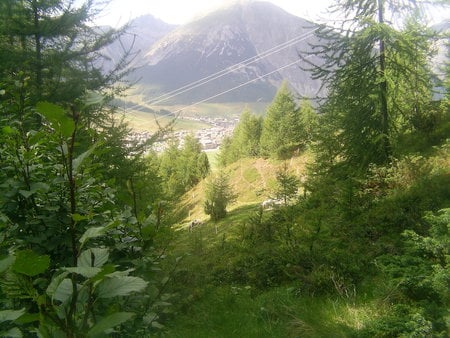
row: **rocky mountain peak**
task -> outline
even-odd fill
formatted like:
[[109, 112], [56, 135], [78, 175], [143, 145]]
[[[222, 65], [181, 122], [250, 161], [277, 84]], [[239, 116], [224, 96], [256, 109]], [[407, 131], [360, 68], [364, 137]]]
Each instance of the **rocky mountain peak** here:
[[[290, 14], [271, 3], [258, 1], [238, 1], [185, 25], [179, 26], [163, 37], [150, 48], [141, 63], [146, 65], [140, 69], [139, 75], [142, 79], [141, 86], [148, 96], [157, 96], [165, 92], [174, 90], [219, 72], [224, 72], [217, 80], [209, 81], [201, 86], [172, 98], [172, 102], [181, 103], [197, 101], [213, 96], [215, 101], [237, 102], [270, 101], [283, 80], [287, 80], [300, 95], [313, 95], [319, 87], [319, 83], [310, 79], [310, 76], [300, 69], [299, 64], [294, 64], [299, 61], [298, 52], [310, 49], [308, 44], [315, 39], [311, 33], [315, 26], [310, 22]], [[239, 90], [230, 91], [230, 89], [239, 86]], [[217, 95], [226, 91], [223, 95]]]

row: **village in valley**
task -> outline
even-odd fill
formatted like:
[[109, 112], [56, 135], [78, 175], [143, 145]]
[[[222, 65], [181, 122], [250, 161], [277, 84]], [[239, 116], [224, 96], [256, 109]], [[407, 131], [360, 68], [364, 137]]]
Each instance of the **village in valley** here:
[[[224, 138], [232, 135], [234, 128], [240, 120], [237, 118], [216, 118], [192, 116], [185, 116], [183, 119], [207, 124], [211, 127], [195, 130], [179, 130], [173, 131], [165, 137], [165, 140], [155, 142], [151, 147], [157, 152], [163, 152], [167, 145], [167, 139], [174, 138], [178, 140], [181, 146], [186, 136], [190, 134], [194, 135], [198, 140], [201, 145], [203, 150], [214, 150], [219, 148]], [[128, 140], [131, 144], [135, 142], [142, 143], [147, 142], [153, 135], [153, 133], [146, 131], [133, 131], [130, 135]]]

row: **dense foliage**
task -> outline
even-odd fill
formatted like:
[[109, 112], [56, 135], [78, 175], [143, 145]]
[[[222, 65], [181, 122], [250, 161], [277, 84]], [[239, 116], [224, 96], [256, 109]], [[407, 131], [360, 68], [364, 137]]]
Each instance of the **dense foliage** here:
[[166, 150], [160, 155], [158, 160], [159, 164], [159, 172], [165, 183], [164, 185], [167, 195], [173, 198], [177, 198], [192, 188], [208, 175], [210, 170], [209, 161], [205, 152], [203, 152], [199, 141], [193, 135], [189, 134], [183, 139], [182, 147], [177, 140], [171, 140]]
[[[3, 192], [0, 198], [0, 226], [2, 233], [0, 244], [0, 288], [1, 302], [0, 331], [2, 336], [80, 337], [101, 336], [125, 322], [136, 332], [148, 332], [158, 326], [153, 304], [162, 293], [158, 290], [130, 303], [130, 297], [156, 285], [158, 280], [146, 281], [155, 256], [152, 246], [157, 230], [164, 222], [162, 212], [153, 207], [163, 197], [154, 168], [143, 158], [144, 147], [127, 143], [128, 129], [113, 116], [114, 110], [107, 104], [120, 88], [114, 87], [115, 81], [123, 75], [125, 58], [107, 75], [101, 71], [101, 49], [116, 38], [118, 33], [113, 30], [103, 32], [88, 26], [94, 9], [90, 1], [74, 8], [73, 1], [2, 1], [1, 6], [0, 42], [1, 46], [0, 149], [0, 182]], [[150, 180], [154, 188], [143, 192], [142, 185]]]
[[224, 166], [235, 162], [241, 158], [250, 157], [269, 157], [277, 159], [286, 159], [306, 149], [311, 143], [318, 121], [318, 116], [314, 109], [307, 100], [303, 100], [299, 108], [293, 95], [288, 88], [287, 83], [283, 83], [272, 102], [268, 107], [264, 118], [256, 116], [246, 109], [242, 113], [238, 124], [235, 128], [231, 137], [225, 139], [221, 145], [219, 157], [220, 164]]
[[207, 182], [205, 193], [205, 197], [204, 208], [206, 214], [210, 216], [212, 221], [217, 221], [225, 217], [227, 213], [227, 206], [235, 201], [237, 197], [232, 188], [226, 175], [222, 171], [216, 175], [210, 178], [210, 182]]
[[[244, 324], [248, 336], [446, 337], [448, 333], [450, 272], [449, 261], [450, 190], [448, 133], [450, 129], [450, 62], [445, 66], [443, 82], [438, 84], [430, 66], [433, 42], [440, 37], [424, 25], [417, 1], [338, 1], [336, 9], [342, 10], [345, 20], [341, 27], [322, 26], [317, 32], [323, 43], [312, 48], [325, 62], [319, 66], [311, 65], [312, 76], [323, 79], [327, 94], [315, 109], [306, 101], [298, 102], [284, 83], [262, 118], [245, 109], [233, 134], [221, 147], [220, 163], [228, 168], [212, 174], [209, 161], [195, 137], [189, 134], [182, 142], [170, 141], [165, 151], [157, 155], [148, 145], [130, 141], [128, 128], [115, 117], [110, 101], [122, 89], [114, 83], [124, 74], [127, 54], [108, 75], [101, 71], [101, 50], [121, 32], [96, 30], [87, 24], [95, 11], [90, 0], [76, 8], [71, 0], [7, 0], [0, 3], [0, 267], [0, 336], [79, 337], [151, 337], [159, 334], [173, 336], [211, 335], [236, 336]], [[188, 232], [174, 208], [191, 208], [194, 196], [189, 189], [204, 187], [204, 200], [198, 202], [206, 219]], [[258, 204], [249, 204], [239, 200], [238, 187], [232, 185], [233, 173], [258, 191]], [[274, 168], [272, 180], [239, 166], [247, 156]], [[311, 158], [307, 168], [293, 167], [294, 157]], [[438, 85], [446, 92], [434, 96]], [[230, 207], [236, 199], [239, 203], [232, 211]]]

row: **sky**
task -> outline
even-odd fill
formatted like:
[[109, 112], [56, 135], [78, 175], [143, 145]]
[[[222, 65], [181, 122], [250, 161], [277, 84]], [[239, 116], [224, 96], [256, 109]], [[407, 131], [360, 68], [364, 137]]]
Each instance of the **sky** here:
[[[100, 25], [107, 25], [115, 27], [119, 27], [136, 17], [146, 14], [150, 14], [168, 23], [175, 24], [183, 24], [193, 20], [206, 14], [211, 11], [235, 2], [239, 0], [105, 0], [110, 2], [104, 9], [95, 22]], [[336, 1], [332, 0], [261, 0], [270, 2], [297, 16], [316, 22], [325, 22], [329, 17], [326, 10]], [[445, 19], [450, 21], [450, 9], [443, 10], [442, 9], [427, 13], [431, 23], [436, 23]]]
[[[213, 10], [234, 2], [236, 0], [111, 0], [97, 20], [97, 23], [117, 27], [122, 25], [134, 18], [146, 14], [150, 14], [168, 23], [175, 24], [184, 24]], [[303, 18], [316, 21], [325, 16], [325, 12], [327, 8], [334, 0], [311, 0], [307, 1], [293, 0], [266, 0], [282, 8], [290, 13]]]

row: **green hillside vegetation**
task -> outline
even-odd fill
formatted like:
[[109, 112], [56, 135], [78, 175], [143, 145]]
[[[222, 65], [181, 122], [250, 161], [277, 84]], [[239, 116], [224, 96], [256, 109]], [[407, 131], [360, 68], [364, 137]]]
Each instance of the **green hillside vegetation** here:
[[[327, 221], [321, 225], [317, 218], [323, 210], [311, 207], [312, 199], [300, 196], [296, 205], [265, 210], [261, 210], [261, 204], [276, 188], [275, 172], [283, 167], [283, 161], [256, 159], [244, 159], [225, 168], [239, 198], [230, 207], [228, 216], [219, 222], [209, 221], [202, 210], [204, 182], [186, 195], [181, 205], [192, 213], [178, 225], [171, 254], [182, 258], [183, 268], [173, 277], [172, 286], [184, 300], [177, 315], [169, 325], [169, 337], [206, 337], [210, 336], [229, 337], [231, 332], [251, 337], [324, 337], [328, 336], [351, 337], [386, 335], [393, 330], [412, 332], [416, 330], [432, 330], [431, 323], [423, 319], [423, 308], [408, 299], [408, 292], [424, 292], [424, 286], [434, 288], [424, 279], [417, 291], [409, 290], [409, 283], [416, 279], [414, 271], [403, 271], [402, 259], [407, 261], [415, 256], [398, 256], [404, 245], [400, 230], [389, 229], [391, 223], [409, 222], [405, 212], [415, 200], [414, 214], [434, 206], [439, 209], [449, 204], [449, 175], [450, 162], [447, 145], [428, 158], [407, 159], [393, 170], [388, 180], [396, 188], [388, 188], [388, 192], [373, 205], [364, 207], [364, 213], [353, 214], [355, 224], [363, 221], [366, 227], [376, 226], [387, 230], [386, 236], [370, 234], [361, 243], [349, 234], [350, 228], [337, 233], [329, 223], [336, 215], [327, 215]], [[291, 160], [289, 170], [303, 175], [308, 158], [303, 156]], [[444, 283], [437, 299], [445, 304], [447, 277], [428, 275]], [[444, 226], [448, 224], [449, 210], [440, 213], [434, 219]], [[421, 248], [420, 236], [410, 238], [411, 253]], [[198, 218], [204, 223], [190, 231], [188, 227], [189, 221]], [[435, 238], [443, 244], [448, 240], [448, 230], [441, 228], [443, 238]], [[256, 194], [255, 185], [269, 187], [260, 194]], [[374, 183], [372, 177], [363, 184], [362, 191]], [[416, 264], [426, 264], [420, 257]], [[419, 223], [428, 221], [418, 218]], [[441, 329], [446, 325], [441, 321]]]
[[[311, 159], [311, 155], [307, 153], [301, 156], [292, 158], [285, 162], [281, 160], [257, 158], [244, 158], [230, 165], [224, 169], [220, 168], [216, 170], [224, 170], [229, 176], [229, 182], [238, 197], [235, 203], [229, 206], [231, 211], [242, 206], [254, 205], [259, 206], [263, 201], [274, 197], [274, 193], [276, 184], [276, 174], [286, 162], [289, 168], [296, 176], [301, 177], [306, 173], [306, 165]], [[183, 196], [179, 204], [179, 212], [184, 222], [188, 222], [194, 219], [207, 220], [208, 216], [204, 213], [203, 206], [203, 202], [205, 199], [205, 186], [206, 182], [202, 181], [190, 191]]]
[[[132, 129], [118, 118], [113, 99], [124, 93], [123, 80], [132, 52], [126, 53], [120, 63], [106, 75], [100, 68], [102, 47], [120, 37], [124, 30], [99, 31], [90, 27], [97, 3], [88, 1], [78, 8], [67, 0], [0, 1], [0, 256], [0, 337], [394, 337], [449, 337], [450, 310], [450, 60], [442, 67], [443, 81], [438, 83], [430, 67], [435, 39], [442, 38], [426, 28], [415, 1], [337, 1], [337, 7], [349, 20], [341, 28], [322, 26], [316, 33], [325, 43], [312, 49], [325, 60], [321, 66], [310, 64], [312, 76], [322, 80], [328, 94], [314, 106], [307, 100], [297, 100], [284, 83], [262, 116], [246, 107], [232, 136], [224, 140], [214, 163], [192, 133], [179, 141], [160, 129], [146, 144], [128, 141]], [[153, 149], [154, 141], [167, 140], [167, 149], [159, 153]], [[397, 14], [395, 28], [384, 16], [392, 10]], [[442, 95], [434, 95], [437, 87], [445, 89]]]

